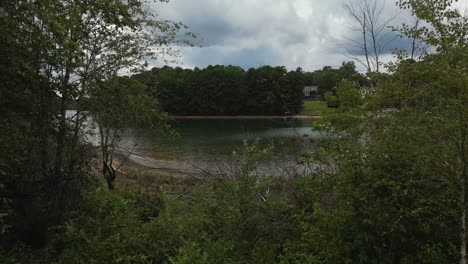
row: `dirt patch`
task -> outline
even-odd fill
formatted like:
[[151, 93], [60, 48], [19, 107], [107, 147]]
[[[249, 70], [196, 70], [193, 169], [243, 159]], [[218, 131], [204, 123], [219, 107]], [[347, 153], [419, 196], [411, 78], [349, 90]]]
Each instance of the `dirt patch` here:
[[171, 119], [320, 119], [320, 116], [307, 116], [303, 115], [287, 116], [265, 116], [261, 115], [255, 116], [186, 116], [172, 115], [168, 117]]
[[[139, 163], [135, 162], [130, 159], [126, 159], [122, 156], [114, 159], [113, 166], [115, 168], [120, 167], [117, 172], [117, 176], [115, 182], [116, 188], [133, 188], [151, 194], [155, 194], [161, 191], [177, 194], [183, 194], [189, 192], [203, 177], [202, 173], [189, 172], [168, 168], [158, 168], [150, 166], [146, 166]], [[102, 167], [99, 165], [103, 162], [97, 161], [96, 162], [95, 174], [100, 182], [106, 185], [106, 181], [101, 173]], [[120, 165], [124, 159], [125, 161], [124, 165], [120, 166]]]

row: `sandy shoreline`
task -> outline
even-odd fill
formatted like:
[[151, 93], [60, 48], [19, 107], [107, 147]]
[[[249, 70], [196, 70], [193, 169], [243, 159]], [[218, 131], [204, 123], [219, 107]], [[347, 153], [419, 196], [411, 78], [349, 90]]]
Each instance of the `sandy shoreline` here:
[[262, 116], [264, 115], [248, 116], [243, 115], [241, 116], [186, 116], [174, 115], [170, 115], [169, 118], [172, 119], [320, 119], [320, 116], [305, 116], [301, 115], [287, 116]]

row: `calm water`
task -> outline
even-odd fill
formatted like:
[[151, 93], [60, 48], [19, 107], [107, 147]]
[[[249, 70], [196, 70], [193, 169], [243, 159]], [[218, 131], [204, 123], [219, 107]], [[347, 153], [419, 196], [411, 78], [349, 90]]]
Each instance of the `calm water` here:
[[274, 155], [282, 157], [286, 160], [293, 155], [302, 151], [311, 146], [310, 142], [321, 137], [319, 133], [312, 130], [314, 120], [308, 119], [294, 120], [272, 119], [222, 119], [216, 120], [183, 119], [175, 121], [171, 121], [171, 125], [176, 135], [163, 135], [156, 130], [140, 129], [133, 129], [124, 135], [120, 145], [125, 149], [134, 149], [130, 159], [137, 163], [154, 167], [193, 171], [197, 169], [208, 169], [230, 161], [233, 151], [240, 149], [245, 141], [251, 144], [256, 142], [261, 147], [274, 146]]
[[[136, 164], [155, 168], [177, 170], [189, 172], [198, 172], [202, 169], [207, 170], [221, 169], [225, 165], [231, 163], [233, 151], [240, 152], [244, 143], [255, 144], [260, 148], [272, 148], [273, 157], [270, 164], [263, 164], [274, 171], [279, 168], [273, 162], [280, 162], [284, 165], [288, 165], [290, 170], [298, 167], [295, 158], [297, 154], [314, 149], [314, 142], [323, 136], [319, 133], [313, 130], [314, 119], [204, 119], [180, 119], [170, 122], [173, 133], [161, 133], [159, 129], [131, 129], [122, 136], [118, 150]], [[98, 129], [90, 117], [87, 126], [87, 141], [99, 145]], [[76, 111], [67, 111], [67, 118], [73, 119]]]

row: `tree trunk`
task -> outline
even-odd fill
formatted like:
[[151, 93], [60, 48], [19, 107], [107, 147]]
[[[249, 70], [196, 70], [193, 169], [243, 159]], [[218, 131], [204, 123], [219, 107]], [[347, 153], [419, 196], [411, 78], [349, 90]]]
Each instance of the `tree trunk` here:
[[[466, 213], [468, 210], [468, 198], [466, 194], [466, 190], [468, 189], [468, 183], [467, 176], [468, 178], [465, 154], [463, 148], [462, 153], [464, 164], [463, 172], [461, 176], [461, 189], [460, 200], [462, 204], [461, 224], [460, 245], [460, 264], [468, 264], [467, 257], [467, 238], [468, 240], [467, 233], [467, 222]], [[462, 146], [464, 149], [464, 142]]]
[[73, 136], [70, 145], [70, 159], [68, 169], [68, 174], [71, 175], [76, 165], [81, 157], [80, 158], [80, 154], [78, 150], [78, 147], [80, 143], [80, 139], [79, 134], [80, 136], [81, 122], [81, 116], [80, 118], [81, 112], [80, 107], [78, 107], [74, 122]]
[[114, 189], [114, 184], [116, 177], [116, 170], [115, 170], [105, 161], [103, 161], [103, 175], [107, 182], [107, 184], [109, 189], [112, 190]]
[[107, 185], [109, 190], [114, 190], [114, 181], [109, 179], [107, 179]]
[[367, 44], [366, 27], [366, 22], [367, 24], [366, 18], [366, 14], [367, 13], [363, 12], [363, 42], [365, 55], [367, 66], [367, 71], [369, 74], [372, 70], [370, 64], [369, 58], [369, 54]]
[[66, 109], [67, 105], [70, 73], [70, 72], [67, 68], [66, 71], [60, 92], [61, 92], [60, 105], [60, 110], [59, 114], [60, 114], [58, 135], [57, 142], [57, 146], [55, 166], [54, 170], [55, 182], [62, 176], [63, 170], [63, 163], [65, 144], [65, 139], [67, 131], [66, 114]]
[[[463, 165], [462, 174], [460, 178], [461, 182], [461, 194], [460, 200], [462, 204], [461, 230], [460, 257], [460, 263], [464, 264], [468, 263], [467, 258], [467, 222], [466, 213], [468, 210], [468, 198], [466, 192], [468, 189], [468, 173], [467, 148], [466, 144], [467, 140], [467, 123], [465, 120], [465, 113], [464, 108], [459, 108], [459, 121], [461, 125], [460, 128], [460, 135], [461, 141], [458, 147]], [[462, 102], [460, 105], [461, 106], [465, 105]]]
[[460, 244], [460, 264], [465, 264], [467, 263], [466, 248], [467, 244], [466, 243], [467, 239], [466, 234], [466, 210], [467, 198], [465, 193], [466, 187], [466, 183], [465, 179], [462, 179], [461, 189], [460, 200], [462, 204], [461, 225]]

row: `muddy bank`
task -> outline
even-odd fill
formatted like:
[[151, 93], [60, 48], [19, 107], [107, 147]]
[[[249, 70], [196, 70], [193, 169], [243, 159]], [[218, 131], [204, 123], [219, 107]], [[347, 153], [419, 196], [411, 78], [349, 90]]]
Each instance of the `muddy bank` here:
[[192, 177], [199, 178], [203, 176], [204, 170], [189, 165], [181, 166], [181, 164], [174, 161], [159, 160], [148, 157], [144, 157], [136, 154], [131, 154], [126, 157], [120, 155], [118, 163], [119, 165], [124, 160], [124, 164], [121, 168], [121, 173], [125, 174], [130, 172], [133, 173], [137, 172], [140, 173], [148, 173], [165, 175], [175, 177]]
[[[117, 189], [126, 188], [136, 189], [147, 194], [154, 195], [164, 190], [166, 193], [180, 195], [189, 192], [196, 184], [202, 180], [204, 176], [203, 172], [189, 171], [182, 170], [150, 163], [143, 163], [137, 159], [137, 161], [129, 157], [117, 154], [112, 166], [116, 169], [118, 168], [115, 182], [115, 186]], [[105, 186], [106, 182], [101, 172], [102, 168], [99, 164], [103, 163], [98, 157], [96, 160], [95, 175], [100, 182]]]
[[261, 115], [251, 116], [202, 116], [186, 116], [174, 115], [170, 115], [169, 118], [172, 119], [320, 119], [320, 116], [306, 116], [302, 115], [288, 116], [265, 116]]

